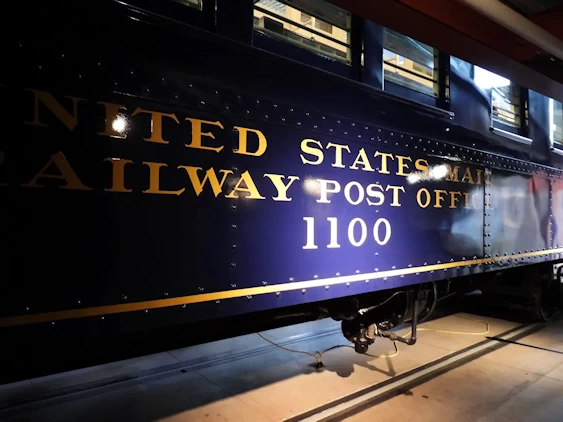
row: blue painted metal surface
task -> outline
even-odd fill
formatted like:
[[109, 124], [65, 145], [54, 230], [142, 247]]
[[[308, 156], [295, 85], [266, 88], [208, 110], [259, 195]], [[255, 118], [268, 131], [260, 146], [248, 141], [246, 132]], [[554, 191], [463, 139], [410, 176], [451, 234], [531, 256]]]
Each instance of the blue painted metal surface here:
[[[9, 121], [0, 145], [4, 155], [0, 176], [3, 211], [12, 224], [2, 227], [2, 235], [11, 246], [6, 254], [10, 267], [0, 310], [2, 317], [156, 300], [295, 283], [295, 290], [213, 300], [147, 312], [163, 319], [191, 321], [301, 304], [499, 269], [559, 258], [548, 254], [515, 260], [509, 256], [557, 247], [560, 213], [550, 212], [550, 180], [560, 181], [562, 172], [523, 160], [528, 152], [490, 141], [479, 124], [484, 110], [469, 116], [462, 100], [475, 101], [475, 89], [455, 90], [455, 75], [463, 72], [452, 65], [452, 109], [466, 118], [452, 122], [425, 114], [364, 87], [263, 52], [189, 29], [151, 26], [108, 15], [117, 33], [105, 34], [94, 24], [70, 24], [76, 38], [65, 38], [55, 31], [44, 40], [32, 40], [24, 34], [7, 48], [14, 65], [2, 74], [8, 82], [4, 90]], [[106, 117], [100, 101], [118, 104], [128, 126], [121, 138], [103, 135], [116, 116]], [[454, 262], [460, 265], [411, 273], [407, 269]], [[366, 281], [331, 283], [332, 278], [365, 274]], [[53, 94], [50, 108], [26, 87]], [[84, 97], [77, 110], [77, 125], [70, 128], [74, 115], [72, 100], [64, 96]], [[72, 179], [67, 163], [84, 189], [60, 189]], [[209, 168], [218, 179], [215, 193], [208, 182], [202, 180]], [[405, 273], [378, 279], [374, 273], [406, 269]], [[118, 317], [124, 321], [149, 318], [136, 312]], [[87, 38], [93, 32], [113, 46]], [[303, 281], [317, 281], [315, 287], [301, 287]], [[160, 124], [162, 118], [161, 138], [153, 134]], [[136, 33], [134, 42], [126, 35]]]

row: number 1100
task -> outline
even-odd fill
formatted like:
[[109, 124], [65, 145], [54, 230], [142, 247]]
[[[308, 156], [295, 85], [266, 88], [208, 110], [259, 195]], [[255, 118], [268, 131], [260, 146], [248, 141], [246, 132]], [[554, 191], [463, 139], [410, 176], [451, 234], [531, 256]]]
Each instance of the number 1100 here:
[[[347, 232], [348, 242], [353, 246], [357, 247], [361, 246], [366, 242], [368, 235], [368, 228], [366, 222], [360, 218], [354, 218], [349, 222]], [[378, 245], [386, 245], [391, 237], [391, 226], [388, 220], [384, 218], [379, 218], [374, 224], [371, 230], [373, 238]], [[302, 217], [306, 224], [306, 243], [302, 249], [318, 249], [318, 245], [315, 242], [315, 238], [316, 226], [314, 217]], [[330, 233], [330, 241], [326, 248], [341, 248], [338, 237], [338, 219], [335, 217], [328, 217]]]

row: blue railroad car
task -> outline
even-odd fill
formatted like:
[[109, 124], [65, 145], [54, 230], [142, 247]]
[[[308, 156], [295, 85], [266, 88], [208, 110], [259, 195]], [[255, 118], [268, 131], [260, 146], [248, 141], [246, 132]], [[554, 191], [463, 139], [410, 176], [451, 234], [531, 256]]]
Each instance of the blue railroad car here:
[[133, 333], [177, 327], [194, 342], [204, 341], [208, 332], [227, 327], [227, 333], [251, 332], [271, 321], [282, 324], [328, 316], [343, 321], [343, 333], [364, 353], [377, 335], [413, 344], [417, 338], [397, 338], [389, 329], [403, 322], [415, 323], [429, 314], [442, 292], [493, 287], [511, 293], [545, 320], [558, 308], [559, 285], [552, 268], [563, 256], [560, 159], [552, 130], [557, 100], [529, 89], [478, 84], [475, 66], [319, 1], [202, 2], [105, 2], [82, 4], [53, 2], [22, 11], [3, 41], [0, 193], [3, 244], [0, 325], [13, 359], [46, 347], [53, 352]]

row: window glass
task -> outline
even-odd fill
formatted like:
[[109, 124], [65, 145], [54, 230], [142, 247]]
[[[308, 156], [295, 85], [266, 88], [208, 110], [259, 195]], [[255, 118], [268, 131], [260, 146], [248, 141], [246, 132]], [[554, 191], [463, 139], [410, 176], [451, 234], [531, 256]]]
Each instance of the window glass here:
[[383, 57], [384, 63], [384, 79], [431, 96], [437, 97], [438, 93], [437, 73], [435, 64], [437, 52], [434, 48], [406, 36], [385, 28]]
[[350, 65], [351, 54], [349, 41], [350, 25], [350, 13], [347, 12], [321, 0], [255, 0], [254, 11], [254, 28], [261, 32], [316, 52]]
[[515, 127], [520, 127], [520, 99], [519, 88], [508, 79], [477, 66], [474, 66], [474, 81], [480, 87], [484, 89], [491, 90], [492, 102], [492, 114], [493, 120]]
[[179, 3], [187, 6], [192, 7], [198, 10], [202, 10], [202, 0], [174, 0]]
[[554, 100], [550, 100], [550, 115], [551, 131], [553, 142], [557, 143], [560, 147], [563, 146], [563, 103]]

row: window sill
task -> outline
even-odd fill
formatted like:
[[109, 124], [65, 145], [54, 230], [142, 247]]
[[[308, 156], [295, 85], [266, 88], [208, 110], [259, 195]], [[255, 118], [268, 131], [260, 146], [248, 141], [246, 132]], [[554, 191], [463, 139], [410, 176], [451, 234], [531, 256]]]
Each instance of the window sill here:
[[494, 128], [496, 127], [491, 127], [490, 130], [493, 134], [513, 141], [516, 142], [528, 145], [531, 145], [533, 142], [533, 140], [527, 137], [522, 136], [502, 129]]

